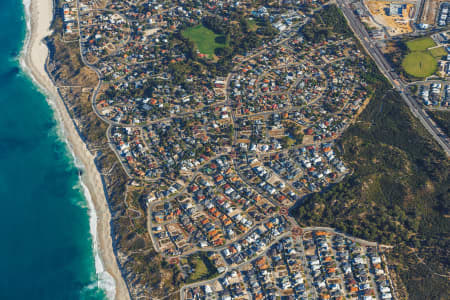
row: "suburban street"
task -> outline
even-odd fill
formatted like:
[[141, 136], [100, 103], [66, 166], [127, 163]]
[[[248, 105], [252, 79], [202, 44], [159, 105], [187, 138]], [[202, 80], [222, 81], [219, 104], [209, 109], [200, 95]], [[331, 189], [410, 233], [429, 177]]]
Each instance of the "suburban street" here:
[[[397, 299], [398, 290], [391, 278], [384, 252], [395, 252], [397, 248], [352, 236], [333, 228], [316, 226], [334, 217], [337, 223], [347, 211], [327, 207], [348, 198], [340, 194], [330, 201], [302, 198], [312, 193], [324, 192], [357, 170], [342, 153], [343, 144], [335, 143], [350, 126], [357, 123], [370, 127], [374, 122], [359, 118], [372, 99], [374, 89], [404, 100], [413, 114], [450, 157], [450, 140], [429, 116], [434, 108], [422, 106], [417, 96], [425, 91], [444, 96], [443, 104], [431, 102], [435, 108], [447, 109], [450, 102], [450, 81], [439, 85], [439, 93], [433, 91], [439, 83], [435, 74], [411, 82], [385, 56], [383, 47], [407, 38], [433, 34], [432, 30], [404, 30], [420, 17], [421, 10], [412, 11], [410, 6], [427, 7], [425, 0], [404, 0], [401, 9], [395, 0], [387, 0], [383, 12], [402, 24], [399, 28], [410, 33], [377, 40], [384, 34], [363, 19], [372, 13], [363, 0], [334, 0], [310, 3], [242, 1], [153, 1], [147, 2], [67, 0], [54, 3], [63, 26], [54, 31], [64, 43], [53, 40], [55, 51], [67, 55], [76, 74], [73, 87], [65, 76], [74, 74], [56, 63], [52, 68], [62, 95], [66, 96], [79, 124], [89, 141], [106, 131], [106, 138], [88, 150], [99, 155], [105, 185], [104, 190], [111, 200], [111, 235], [116, 256], [131, 297], [137, 299], [199, 299], [363, 299]], [[448, 54], [448, 39], [440, 28], [433, 38], [438, 41], [426, 49]], [[418, 127], [400, 100], [394, 102], [402, 116], [397, 123]], [[437, 74], [450, 74], [450, 56]], [[431, 141], [419, 125], [417, 136], [429, 145]], [[381, 102], [372, 102], [370, 108], [380, 105], [380, 116], [389, 118]], [[372, 58], [393, 89], [381, 77], [366, 54]], [[397, 129], [383, 119], [381, 126], [391, 132]], [[446, 158], [432, 142], [432, 155], [438, 152], [440, 161]], [[370, 234], [360, 234], [375, 239], [372, 226], [367, 226]], [[378, 19], [374, 23], [383, 28], [383, 23]], [[369, 79], [371, 69], [376, 80]], [[382, 28], [387, 36], [392, 31]]]

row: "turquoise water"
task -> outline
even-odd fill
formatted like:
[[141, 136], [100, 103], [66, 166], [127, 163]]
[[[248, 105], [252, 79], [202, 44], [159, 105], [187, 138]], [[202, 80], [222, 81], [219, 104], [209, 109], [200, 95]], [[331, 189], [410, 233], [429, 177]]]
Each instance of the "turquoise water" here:
[[65, 144], [58, 136], [58, 126], [53, 113], [45, 98], [22, 71], [17, 58], [21, 50], [26, 33], [23, 2], [15, 0], [1, 0], [0, 5], [0, 40], [2, 44], [0, 48], [0, 199], [1, 203], [0, 214], [0, 299], [105, 299], [104, 291], [98, 288], [89, 222], [88, 210], [82, 191], [79, 187], [78, 171]]

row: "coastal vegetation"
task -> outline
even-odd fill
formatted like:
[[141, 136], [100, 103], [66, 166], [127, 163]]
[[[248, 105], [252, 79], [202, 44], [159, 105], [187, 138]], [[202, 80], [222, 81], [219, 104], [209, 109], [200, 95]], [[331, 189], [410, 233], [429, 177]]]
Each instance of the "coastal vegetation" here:
[[447, 136], [449, 136], [450, 134], [450, 112], [448, 111], [442, 110], [444, 111], [436, 110], [430, 110], [427, 112]]
[[[388, 85], [384, 80], [372, 86], [375, 92], [372, 100], [360, 116], [357, 122], [346, 131], [339, 142], [343, 158], [354, 170], [353, 175], [323, 192], [313, 194], [303, 199], [301, 204], [293, 212], [301, 225], [327, 225], [347, 233], [366, 239], [395, 246], [391, 256], [391, 262], [397, 270], [405, 285], [411, 299], [423, 299], [431, 286], [436, 295], [444, 295], [448, 287], [448, 282], [440, 277], [424, 271], [422, 263], [426, 264], [436, 272], [444, 272], [448, 267], [446, 260], [448, 242], [441, 238], [449, 229], [448, 215], [449, 163], [442, 151], [413, 116], [401, 99]], [[417, 256], [422, 257], [423, 262], [417, 261]]]
[[306, 197], [294, 212], [297, 219], [301, 225], [327, 225], [356, 236], [395, 246], [391, 260], [406, 286], [410, 299], [423, 299], [431, 285], [435, 294], [444, 295], [448, 285], [445, 280], [429, 272], [423, 272], [423, 267], [416, 257], [418, 256], [437, 273], [444, 273], [448, 266], [446, 261], [448, 242], [442, 238], [449, 229], [448, 212], [449, 164], [439, 147], [426, 133], [416, 119], [414, 119], [399, 96], [394, 91], [378, 89], [370, 103], [360, 116], [358, 122], [350, 127], [341, 139], [340, 143], [344, 160], [351, 165], [354, 171], [353, 175], [326, 191]]
[[324, 8], [314, 13], [312, 20], [312, 22], [308, 23], [303, 27], [302, 31], [304, 35], [307, 40], [312, 41], [318, 42], [326, 40], [331, 37], [339, 34], [346, 38], [351, 37], [351, 32], [342, 13], [336, 5], [325, 5]]
[[[367, 59], [362, 76], [373, 98], [355, 124], [346, 131], [339, 142], [340, 155], [353, 170], [353, 174], [322, 192], [305, 197], [292, 211], [301, 225], [330, 225], [353, 235], [396, 246], [390, 255], [390, 263], [402, 279], [412, 299], [423, 299], [428, 285], [436, 296], [443, 295], [448, 286], [436, 273], [445, 273], [447, 244], [441, 237], [448, 231], [448, 162], [436, 143], [430, 138], [399, 97], [391, 88], [372, 62]], [[52, 51], [51, 73], [60, 85], [77, 82], [85, 72], [89, 77], [85, 88], [73, 87], [60, 89], [65, 102], [90, 150], [96, 154], [96, 163], [103, 176], [109, 207], [113, 216], [111, 223], [113, 243], [121, 270], [132, 294], [152, 298], [178, 294], [181, 284], [214, 278], [219, 273], [205, 252], [192, 254], [181, 260], [181, 271], [178, 260], [180, 252], [166, 254], [157, 243], [153, 243], [149, 230], [159, 232], [148, 225], [150, 195], [168, 189], [157, 179], [147, 181], [129, 177], [119, 163], [106, 136], [107, 126], [92, 110], [92, 94], [97, 82], [95, 74], [82, 64], [77, 42], [62, 43], [58, 41], [58, 23], [54, 35], [48, 41]], [[233, 68], [232, 59], [262, 45], [278, 33], [268, 18], [261, 18], [257, 21], [249, 21], [248, 17], [233, 11], [230, 17], [206, 16], [195, 27], [185, 27], [179, 31], [168, 34], [168, 51], [179, 46], [184, 58], [167, 60], [171, 87], [165, 79], [152, 78], [145, 82], [138, 80], [133, 91], [110, 86], [101, 99], [105, 103], [119, 95], [128, 101], [133, 97], [151, 98], [154, 89], [178, 89], [174, 94], [178, 99], [189, 94], [195, 87], [189, 79], [195, 78], [202, 82], [201, 87], [212, 88], [205, 77], [224, 76]], [[205, 157], [214, 150], [213, 144], [205, 142], [193, 147], [175, 138], [181, 133], [173, 128], [178, 127], [189, 137], [200, 128], [208, 125], [199, 113], [187, 121], [175, 118], [176, 126], [168, 129], [156, 128], [152, 140], [156, 135], [161, 137], [159, 152], [168, 151], [175, 143], [186, 152], [179, 159]], [[312, 26], [308, 24], [304, 29], [304, 37], [311, 42], [324, 41], [338, 34], [348, 39], [352, 36], [344, 17], [335, 5], [330, 5], [314, 15]], [[287, 146], [303, 143], [303, 128], [297, 125], [286, 127], [288, 135], [282, 142]], [[181, 165], [172, 164], [167, 172], [167, 178], [174, 182], [180, 177]], [[161, 108], [166, 110], [169, 104], [161, 102], [161, 107], [147, 109], [148, 116]], [[233, 137], [233, 127], [225, 132], [230, 141]], [[421, 262], [422, 259], [434, 271], [430, 272]], [[173, 255], [172, 260], [166, 260], [167, 255]], [[147, 126], [147, 135], [153, 126]], [[198, 55], [197, 50], [207, 57]]]
[[93, 90], [98, 81], [96, 74], [88, 67], [84, 65], [81, 59], [78, 41], [68, 42], [62, 42], [60, 38], [62, 31], [62, 23], [60, 18], [55, 18], [52, 26], [54, 30], [52, 35], [48, 37], [46, 41], [50, 51], [50, 57], [48, 67], [50, 75], [56, 84], [62, 86], [73, 86], [59, 89], [60, 94], [77, 127], [78, 132], [88, 147], [96, 156], [96, 163], [98, 170], [107, 172], [108, 176], [102, 177], [107, 200], [112, 213], [116, 216], [111, 222], [111, 233], [115, 253], [118, 257], [118, 264], [126, 282], [132, 282], [138, 275], [140, 282], [133, 282], [137, 286], [141, 284], [149, 285], [150, 290], [153, 295], [163, 295], [169, 290], [178, 288], [181, 282], [179, 269], [176, 265], [168, 264], [154, 249], [148, 234], [144, 207], [138, 205], [141, 195], [140, 193], [127, 193], [126, 189], [128, 178], [123, 169], [118, 165], [117, 158], [109, 146], [106, 134], [107, 124], [100, 120], [93, 110], [91, 102]]
[[[410, 299], [443, 299], [448, 291], [448, 280], [438, 274], [445, 274], [448, 269], [448, 240], [443, 237], [449, 229], [449, 175], [450, 165], [440, 147], [428, 134], [418, 120], [414, 118], [400, 96], [392, 89], [387, 81], [372, 62], [371, 69], [366, 72], [366, 79], [373, 94], [372, 99], [353, 125], [348, 128], [338, 142], [342, 158], [353, 169], [353, 174], [326, 190], [304, 197], [291, 211], [301, 226], [328, 226], [336, 228], [340, 231], [365, 239], [394, 246], [389, 255], [389, 267], [405, 286], [397, 286], [401, 295]], [[410, 50], [421, 51], [432, 46], [427, 38], [409, 43]]]

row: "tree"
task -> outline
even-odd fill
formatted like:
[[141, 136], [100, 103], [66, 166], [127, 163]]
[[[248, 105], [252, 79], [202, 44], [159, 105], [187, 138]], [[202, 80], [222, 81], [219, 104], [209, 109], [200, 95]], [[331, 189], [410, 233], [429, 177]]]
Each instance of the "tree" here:
[[295, 144], [295, 140], [287, 136], [284, 136], [281, 141], [284, 148], [288, 148], [293, 146]]

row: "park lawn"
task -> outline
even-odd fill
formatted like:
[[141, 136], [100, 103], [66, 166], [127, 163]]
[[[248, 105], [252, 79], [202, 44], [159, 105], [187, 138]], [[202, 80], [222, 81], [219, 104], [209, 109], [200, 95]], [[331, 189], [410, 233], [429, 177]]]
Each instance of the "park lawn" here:
[[188, 258], [189, 263], [192, 268], [193, 266], [194, 272], [190, 274], [189, 278], [187, 280], [189, 283], [207, 279], [211, 278], [217, 275], [217, 270], [212, 263], [206, 256], [205, 254], [199, 254], [201, 255], [194, 254]]
[[188, 28], [182, 32], [183, 36], [194, 42], [199, 52], [203, 54], [211, 56], [215, 53], [215, 49], [219, 48], [223, 48], [226, 44], [218, 42], [217, 39], [224, 36], [215, 33], [211, 30], [207, 28], [202, 25], [198, 25], [193, 27]]
[[402, 62], [402, 66], [406, 73], [417, 78], [424, 78], [429, 76], [433, 74], [437, 69], [437, 61], [432, 55], [427, 52], [423, 51], [416, 51], [412, 52], [405, 56]]
[[249, 30], [252, 31], [256, 31], [259, 26], [258, 26], [256, 21], [254, 19], [250, 19], [248, 20]]
[[429, 49], [429, 51], [433, 57], [435, 57], [437, 59], [443, 58], [442, 57], [447, 55], [447, 52], [443, 46], [438, 48]]
[[413, 52], [414, 51], [424, 51], [429, 48], [432, 47], [436, 46], [435, 42], [429, 37], [422, 37], [424, 38], [420, 38], [409, 41], [406, 43], [409, 50]]
[[195, 268], [194, 266], [195, 270], [194, 273], [191, 274], [190, 278], [192, 281], [196, 281], [203, 278], [208, 275], [208, 270], [204, 262], [201, 258], [195, 258], [194, 262]]

